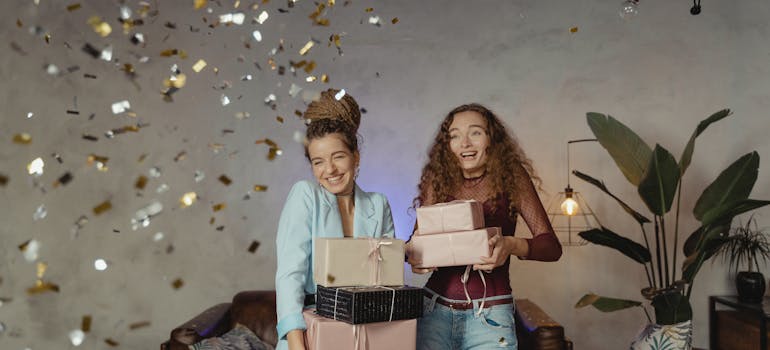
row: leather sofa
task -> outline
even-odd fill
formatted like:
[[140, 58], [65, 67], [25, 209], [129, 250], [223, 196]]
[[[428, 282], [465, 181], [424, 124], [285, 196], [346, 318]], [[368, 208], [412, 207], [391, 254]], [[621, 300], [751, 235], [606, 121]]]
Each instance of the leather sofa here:
[[[275, 291], [246, 291], [237, 294], [230, 303], [222, 303], [209, 308], [194, 317], [171, 331], [170, 339], [160, 345], [160, 350], [188, 350], [188, 346], [205, 338], [218, 336], [230, 330], [236, 322], [248, 327], [264, 341], [274, 345], [277, 341], [276, 325], [277, 319], [275, 309]], [[527, 299], [517, 299], [516, 304], [516, 329], [520, 350], [572, 350], [572, 342], [565, 337], [563, 327], [544, 312], [538, 305]]]

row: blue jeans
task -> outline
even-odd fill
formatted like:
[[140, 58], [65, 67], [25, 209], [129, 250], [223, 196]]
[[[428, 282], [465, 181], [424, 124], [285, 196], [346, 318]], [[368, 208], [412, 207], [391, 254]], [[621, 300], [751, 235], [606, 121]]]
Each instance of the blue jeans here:
[[[461, 310], [453, 309], [435, 302], [439, 296], [435, 294], [432, 299], [426, 297], [424, 301], [423, 317], [418, 319], [417, 334], [417, 350], [468, 350], [507, 349], [516, 350], [518, 346], [515, 329], [514, 312], [514, 303], [486, 307], [478, 314], [480, 300], [473, 300], [474, 309]], [[491, 297], [486, 299], [501, 299], [501, 297]], [[510, 296], [502, 296], [506, 298]]]

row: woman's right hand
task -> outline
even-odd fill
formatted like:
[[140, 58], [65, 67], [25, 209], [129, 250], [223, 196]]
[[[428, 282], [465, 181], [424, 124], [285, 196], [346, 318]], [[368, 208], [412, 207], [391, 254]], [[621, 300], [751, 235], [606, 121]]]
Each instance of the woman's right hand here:
[[425, 274], [437, 270], [436, 266], [427, 268], [419, 267], [423, 262], [412, 257], [411, 250], [411, 242], [406, 244], [405, 250], [407, 257], [407, 261], [410, 265], [413, 273], [421, 274]]
[[304, 330], [300, 329], [296, 329], [288, 332], [286, 336], [288, 342], [288, 346], [290, 350], [306, 350], [304, 335]]

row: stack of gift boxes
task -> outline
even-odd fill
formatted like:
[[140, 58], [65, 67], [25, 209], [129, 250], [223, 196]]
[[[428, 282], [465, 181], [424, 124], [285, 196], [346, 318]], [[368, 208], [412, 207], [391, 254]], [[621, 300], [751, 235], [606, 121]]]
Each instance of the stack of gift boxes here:
[[310, 350], [401, 349], [416, 349], [416, 319], [422, 315], [423, 289], [404, 285], [404, 242], [398, 239], [348, 238], [319, 238], [315, 240], [314, 255], [314, 278], [317, 284], [316, 309], [305, 310], [303, 315], [307, 325], [306, 342]]
[[482, 263], [481, 257], [491, 257], [491, 248], [488, 240], [501, 232], [499, 227], [485, 227], [482, 203], [471, 200], [459, 200], [455, 201], [417, 208], [417, 217], [418, 229], [411, 239], [410, 256], [417, 261], [421, 261], [421, 267], [438, 267], [472, 265]]

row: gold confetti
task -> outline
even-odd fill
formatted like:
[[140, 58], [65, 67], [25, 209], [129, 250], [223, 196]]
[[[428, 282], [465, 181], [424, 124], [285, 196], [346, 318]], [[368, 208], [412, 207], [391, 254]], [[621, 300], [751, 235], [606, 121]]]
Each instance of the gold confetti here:
[[111, 209], [112, 205], [110, 201], [108, 200], [107, 200], [94, 207], [92, 210], [95, 215], [99, 215]]
[[375, 10], [371, 7], [368, 8], [367, 9], [366, 7], [365, 12], [370, 13], [374, 11]]
[[253, 191], [258, 192], [263, 192], [267, 191], [268, 187], [267, 185], [255, 185], [254, 184]]
[[177, 162], [185, 159], [186, 157], [186, 151], [181, 151], [175, 156], [174, 161]]
[[67, 172], [61, 176], [53, 183], [53, 187], [56, 188], [61, 185], [65, 185], [69, 183], [72, 179], [73, 177], [71, 173]]
[[45, 282], [41, 280], [37, 280], [35, 286], [34, 286], [27, 289], [27, 293], [30, 295], [40, 294], [46, 292], [59, 292], [60, 290], [59, 286], [55, 284], [49, 282]]
[[177, 290], [183, 286], [184, 285], [184, 281], [180, 278], [176, 278], [172, 283], [172, 287], [176, 290]]
[[218, 179], [220, 182], [227, 186], [229, 186], [232, 182], [232, 180], [228, 177], [225, 175], [221, 175]]
[[108, 157], [100, 156], [92, 154], [88, 156], [87, 160], [87, 164], [90, 165], [94, 165], [94, 163], [98, 170], [102, 171], [106, 171], [109, 169], [106, 165], [109, 159]]
[[254, 254], [260, 245], [260, 242], [255, 240], [253, 240], [248, 249], [249, 252], [253, 254], [253, 252]]
[[47, 269], [47, 263], [42, 262], [38, 262], [36, 266], [36, 275], [39, 280], [43, 278]]
[[137, 162], [141, 163], [145, 160], [148, 155], [148, 154], [145, 153], [145, 154], [140, 155], [138, 159], [137, 158]]
[[32, 142], [32, 138], [30, 134], [26, 133], [19, 133], [14, 135], [13, 139], [13, 143], [20, 144], [25, 144], [23, 145], [29, 144]]
[[394, 17], [391, 21], [392, 24], [395, 24], [399, 22], [399, 19], [396, 17]]
[[277, 116], [276, 119], [277, 122], [282, 123], [284, 122], [284, 118], [280, 116]]
[[321, 77], [321, 81], [324, 83], [328, 83], [329, 82], [329, 78], [328, 78], [327, 74], [323, 74]]
[[211, 217], [209, 221], [209, 224], [212, 225], [214, 224], [216, 219], [214, 218], [216, 217]]
[[574, 26], [576, 27], [572, 27], [568, 30], [572, 33], [574, 33], [578, 32], [578, 27]]
[[67, 6], [67, 11], [72, 12], [77, 10], [81, 8], [81, 4], [79, 3], [75, 3]]
[[310, 41], [309, 41], [305, 44], [303, 48], [299, 50], [299, 54], [302, 55], [304, 55], [313, 47], [314, 43], [311, 39]]
[[188, 192], [183, 195], [180, 199], [180, 204], [182, 208], [185, 208], [190, 206], [196, 202], [197, 198], [197, 194], [194, 192]]
[[81, 330], [86, 333], [90, 331], [92, 320], [92, 316], [90, 315], [85, 315], [82, 317], [81, 326]]
[[136, 189], [143, 190], [145, 187], [147, 183], [148, 179], [146, 176], [142, 175], [140, 175], [136, 180], [134, 186]]
[[165, 57], [170, 57], [176, 55], [183, 59], [187, 58], [187, 54], [184, 50], [176, 49], [169, 49], [161, 51], [160, 56]]
[[9, 180], [9, 179], [6, 175], [0, 174], [0, 186], [1, 186], [5, 187], [7, 184]]
[[304, 71], [309, 74], [310, 73], [314, 70], [316, 66], [316, 62], [315, 61], [311, 61], [304, 67]]
[[207, 0], [194, 0], [193, 2], [195, 11], [205, 7], [207, 4]]
[[[149, 321], [139, 321], [141, 322], [136, 322], [129, 325], [129, 329], [131, 330], [135, 330], [141, 328], [147, 327], [151, 325], [151, 322]], [[182, 281], [178, 279], [177, 281], [180, 281], [180, 282]], [[176, 282], [176, 281], [174, 282], [175, 284]]]
[[93, 16], [86, 22], [92, 26], [93, 30], [101, 36], [104, 37], [108, 36], [112, 30], [111, 26], [107, 22], [103, 21], [99, 16]]
[[220, 211], [226, 208], [226, 203], [219, 203], [212, 206], [213, 211], [216, 212]]
[[23, 22], [19, 19], [17, 19], [16, 24], [18, 28], [22, 28], [23, 26]]
[[179, 89], [185, 86], [186, 82], [186, 75], [182, 73], [174, 75], [170, 78], [168, 78], [164, 80], [164, 86], [168, 88], [172, 87], [178, 89]]
[[317, 79], [317, 77], [312, 75], [307, 77], [306, 76], [306, 81], [309, 82], [315, 82]]
[[198, 73], [205, 68], [207, 64], [205, 60], [201, 59], [199, 59], [192, 67], [193, 70], [197, 73]]
[[328, 4], [330, 8], [331, 7], [335, 5], [335, 0], [328, 0]]
[[120, 344], [116, 341], [110, 338], [108, 338], [103, 341], [108, 345], [112, 347], [115, 347], [119, 345]]

